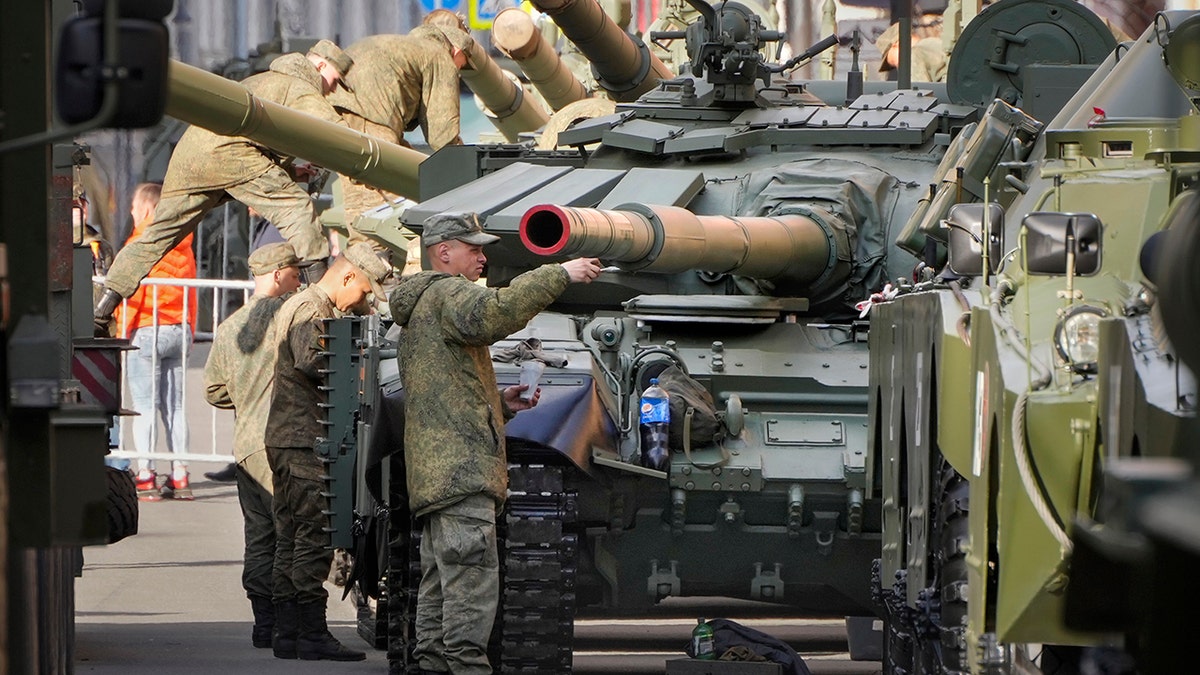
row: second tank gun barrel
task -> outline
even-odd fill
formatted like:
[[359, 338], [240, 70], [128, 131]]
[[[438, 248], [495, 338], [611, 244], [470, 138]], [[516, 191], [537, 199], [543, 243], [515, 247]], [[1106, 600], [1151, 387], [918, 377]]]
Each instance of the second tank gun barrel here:
[[667, 66], [649, 50], [645, 43], [626, 32], [608, 17], [596, 0], [533, 0], [533, 5], [540, 11], [549, 15], [562, 32], [584, 55], [591, 63], [598, 82], [617, 101], [632, 101], [658, 86], [658, 81], [675, 77]]
[[525, 213], [520, 224], [520, 238], [528, 250], [541, 255], [596, 257], [630, 271], [663, 273], [668, 274], [694, 270], [718, 273], [733, 273], [757, 278], [782, 280], [801, 285], [828, 279], [830, 270], [837, 266], [835, 237], [844, 235], [844, 229], [825, 227], [817, 218], [796, 213], [756, 217], [698, 215], [680, 207], [630, 203], [611, 210], [552, 205], [537, 205]]
[[525, 96], [520, 84], [507, 76], [503, 70], [477, 41], [472, 40], [467, 67], [460, 71], [460, 75], [487, 109], [491, 120], [510, 142], [515, 142], [521, 132], [537, 130], [548, 121], [548, 114], [533, 100]]
[[573, 75], [553, 48], [538, 30], [529, 14], [519, 8], [511, 7], [499, 12], [493, 21], [492, 34], [493, 44], [515, 61], [533, 84], [545, 98], [548, 104], [556, 111], [573, 102], [586, 97], [588, 93], [582, 83]]
[[423, 153], [377, 139], [257, 97], [241, 84], [195, 67], [172, 60], [168, 69], [169, 84], [166, 114], [222, 135], [246, 137], [280, 153], [304, 159], [368, 185], [414, 199], [419, 197], [418, 166], [427, 157]]

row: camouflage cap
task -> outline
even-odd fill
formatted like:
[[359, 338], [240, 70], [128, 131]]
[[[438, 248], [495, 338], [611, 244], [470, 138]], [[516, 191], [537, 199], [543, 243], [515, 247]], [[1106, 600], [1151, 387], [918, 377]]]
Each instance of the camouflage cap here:
[[455, 27], [434, 22], [429, 25], [439, 30], [452, 47], [469, 54], [474, 44], [474, 39], [466, 32]]
[[339, 72], [343, 86], [349, 87], [345, 80], [346, 76], [353, 65], [353, 58], [329, 39], [322, 39], [309, 49], [308, 54], [318, 56], [330, 64]]
[[476, 245], [485, 245], [493, 243], [499, 240], [498, 236], [484, 233], [476, 213], [441, 213], [427, 218], [422, 225], [421, 241], [423, 246], [427, 247], [453, 239]]
[[371, 288], [377, 300], [385, 300], [387, 296], [381, 284], [392, 275], [392, 266], [381, 257], [365, 242], [360, 242], [349, 247], [343, 253], [344, 257], [359, 270], [364, 273], [370, 283]]
[[290, 243], [286, 242], [277, 242], [262, 246], [251, 253], [247, 260], [249, 269], [253, 277], [271, 273], [277, 270], [292, 267], [304, 268], [316, 261], [303, 261], [299, 259]]

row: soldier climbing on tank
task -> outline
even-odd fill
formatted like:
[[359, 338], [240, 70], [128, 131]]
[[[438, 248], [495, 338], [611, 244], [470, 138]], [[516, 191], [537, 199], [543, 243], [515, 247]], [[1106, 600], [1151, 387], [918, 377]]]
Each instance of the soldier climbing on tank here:
[[[141, 236], [120, 250], [106, 278], [104, 290], [94, 310], [97, 335], [107, 335], [112, 314], [123, 298], [131, 296], [153, 265], [195, 229], [206, 213], [229, 196], [258, 211], [283, 232], [302, 260], [310, 262], [309, 279], [319, 279], [325, 269], [330, 247], [322, 232], [312, 200], [288, 172], [293, 158], [281, 156], [246, 138], [223, 136], [193, 125], [184, 133], [171, 159], [164, 181], [162, 198], [154, 221]], [[331, 41], [321, 40], [306, 54], [290, 53], [273, 60], [268, 71], [247, 78], [243, 84], [257, 97], [292, 108], [329, 122], [345, 124], [326, 98], [347, 76], [354, 61]]]
[[[346, 51], [356, 64], [348, 79], [351, 89], [333, 93], [328, 99], [352, 129], [389, 142], [409, 146], [403, 137], [405, 132], [421, 126], [427, 142], [435, 151], [447, 145], [462, 143], [459, 133], [459, 70], [465, 67], [473, 40], [468, 34], [451, 22], [436, 22], [415, 28], [406, 35], [385, 34], [366, 37], [348, 46]], [[343, 184], [345, 222], [351, 226], [359, 214], [393, 197], [366, 186], [345, 180]], [[367, 240], [351, 228], [350, 243]]]

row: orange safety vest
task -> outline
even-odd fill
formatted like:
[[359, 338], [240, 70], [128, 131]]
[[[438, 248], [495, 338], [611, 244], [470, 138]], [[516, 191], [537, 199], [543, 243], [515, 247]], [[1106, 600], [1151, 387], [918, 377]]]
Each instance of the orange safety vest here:
[[[163, 278], [192, 279], [196, 277], [197, 267], [192, 248], [194, 235], [190, 234], [151, 268], [148, 278]], [[154, 324], [155, 286], [141, 286], [129, 299], [121, 315], [122, 336], [128, 337], [138, 328]], [[157, 286], [158, 325], [175, 325], [183, 322], [184, 288], [177, 286]], [[197, 312], [197, 294], [194, 288], [189, 290], [187, 326], [194, 332]], [[126, 243], [141, 235], [153, 218], [137, 224]]]

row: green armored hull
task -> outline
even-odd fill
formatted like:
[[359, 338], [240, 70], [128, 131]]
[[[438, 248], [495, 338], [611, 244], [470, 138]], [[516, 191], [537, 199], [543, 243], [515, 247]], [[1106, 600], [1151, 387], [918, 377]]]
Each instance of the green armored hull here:
[[[1169, 454], [1195, 408], [1195, 383], [1163, 331], [1156, 271], [1158, 232], [1171, 227], [1172, 215], [1196, 181], [1200, 147], [1190, 103], [1163, 59], [1173, 25], [1197, 21], [1190, 13], [1169, 12], [1145, 35], [1107, 60], [1045, 129], [1018, 110], [995, 106], [979, 125], [1030, 147], [1019, 163], [965, 152], [959, 162], [975, 189], [934, 196], [930, 210], [912, 219], [905, 233], [920, 233], [949, 260], [946, 272], [871, 310], [871, 462], [881, 473], [884, 548], [876, 584], [888, 624], [885, 672], [1053, 672], [1063, 664], [1112, 663], [1138, 647], [1128, 602], [1112, 576], [1095, 576], [1095, 533], [1081, 557], [1074, 538], [1117, 526], [1112, 506], [1139, 490], [1119, 478], [1129, 458]], [[1195, 47], [1182, 29], [1173, 33], [1183, 54]]]

